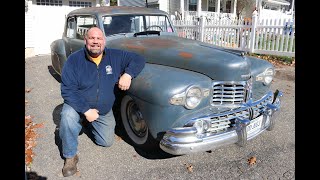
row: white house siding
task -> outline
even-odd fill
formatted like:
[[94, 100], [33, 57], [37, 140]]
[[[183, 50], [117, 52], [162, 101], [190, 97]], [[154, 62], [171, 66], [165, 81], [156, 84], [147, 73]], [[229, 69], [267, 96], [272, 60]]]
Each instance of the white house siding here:
[[124, 6], [139, 7], [144, 7], [146, 6], [145, 1], [146, 0], [118, 0], [118, 6]]
[[169, 13], [169, 2], [168, 1], [170, 0], [159, 0], [158, 4], [159, 2], [159, 9], [161, 10]]
[[[25, 15], [25, 45], [26, 51], [33, 49], [32, 55], [48, 54], [51, 52], [50, 47], [51, 42], [62, 37], [66, 15], [71, 11], [75, 9], [82, 8], [80, 7], [69, 7], [69, 0], [62, 0], [62, 6], [54, 6], [36, 5], [36, 0], [33, 0], [29, 5], [28, 11]], [[78, 1], [87, 2], [91, 2], [92, 6], [96, 6], [96, 0], [76, 0]]]
[[[268, 1], [272, 3], [277, 4], [277, 2], [283, 4], [290, 4], [282, 7], [286, 7], [284, 8], [289, 9], [292, 7], [292, 2], [294, 7], [294, 1], [290, 0], [271, 0], [273, 1], [267, 0], [251, 0], [243, 9], [241, 15], [244, 18], [250, 18], [257, 4], [258, 7], [257, 7], [259, 10], [259, 3], [258, 1], [268, 2]], [[282, 12], [275, 10], [264, 9], [260, 9], [260, 19], [285, 19], [292, 18], [292, 14], [291, 16], [283, 12]]]
[[175, 10], [176, 11], [180, 12], [180, 0], [169, 0], [169, 9], [168, 13], [171, 14], [175, 14]]
[[32, 13], [31, 14], [32, 10], [33, 9], [30, 9], [29, 7], [28, 12], [25, 13], [25, 48], [33, 48], [35, 43], [34, 42], [33, 28], [34, 24], [34, 17]]
[[[118, 0], [118, 6], [123, 6], [140, 7], [146, 7], [146, 0]], [[157, 4], [158, 2], [159, 6], [159, 9], [169, 13], [169, 0], [147, 0], [148, 4]], [[178, 0], [174, 0], [176, 1]]]
[[64, 22], [65, 17], [64, 10], [62, 7], [56, 6], [41, 6], [39, 5], [34, 7], [34, 11], [36, 15], [34, 32], [35, 36], [34, 38], [36, 43], [35, 46], [35, 53], [38, 54], [45, 54], [50, 53], [50, 43], [56, 39], [62, 37], [63, 25], [64, 24], [60, 22]]
[[34, 56], [35, 54], [34, 50], [35, 44], [33, 29], [34, 25], [34, 20], [35, 18], [32, 12], [32, 7], [31, 9], [32, 1], [28, 2], [28, 9], [26, 13], [25, 11], [25, 56], [26, 58]]

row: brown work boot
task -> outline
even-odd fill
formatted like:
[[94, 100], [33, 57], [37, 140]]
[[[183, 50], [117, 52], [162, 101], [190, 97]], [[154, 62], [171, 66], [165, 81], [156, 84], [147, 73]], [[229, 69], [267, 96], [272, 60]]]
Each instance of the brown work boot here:
[[76, 166], [79, 160], [78, 155], [76, 155], [72, 158], [66, 158], [63, 169], [62, 168], [62, 173], [64, 177], [70, 176], [74, 175], [77, 171], [77, 166]]

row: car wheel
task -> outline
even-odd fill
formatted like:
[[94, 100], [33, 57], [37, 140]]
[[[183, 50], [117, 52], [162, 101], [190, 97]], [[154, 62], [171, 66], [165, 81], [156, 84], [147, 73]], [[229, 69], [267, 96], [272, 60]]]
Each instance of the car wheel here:
[[122, 122], [128, 136], [133, 142], [136, 145], [143, 148], [146, 147], [150, 148], [150, 146], [154, 146], [156, 142], [155, 141], [151, 136], [149, 133], [149, 130], [146, 122], [142, 115], [142, 114], [138, 106], [130, 96], [126, 95], [127, 96], [124, 96], [121, 102], [121, 116]]

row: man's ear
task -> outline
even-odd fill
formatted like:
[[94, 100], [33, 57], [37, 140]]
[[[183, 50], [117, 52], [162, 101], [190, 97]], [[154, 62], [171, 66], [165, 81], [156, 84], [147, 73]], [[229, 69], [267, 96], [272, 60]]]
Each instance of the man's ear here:
[[103, 36], [103, 47], [106, 47], [106, 38], [107, 37]]

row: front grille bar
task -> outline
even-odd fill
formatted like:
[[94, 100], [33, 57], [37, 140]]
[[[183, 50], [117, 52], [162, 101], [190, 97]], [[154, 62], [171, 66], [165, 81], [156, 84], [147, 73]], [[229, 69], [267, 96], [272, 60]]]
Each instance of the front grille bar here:
[[216, 106], [214, 105], [234, 104], [240, 104], [245, 102], [247, 94], [246, 93], [246, 87], [247, 81], [241, 81], [237, 82], [231, 81], [217, 81], [219, 82], [214, 82], [212, 86], [212, 96], [211, 105]]

